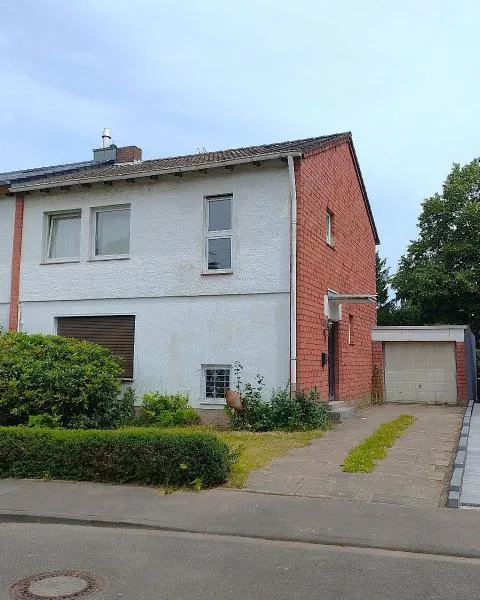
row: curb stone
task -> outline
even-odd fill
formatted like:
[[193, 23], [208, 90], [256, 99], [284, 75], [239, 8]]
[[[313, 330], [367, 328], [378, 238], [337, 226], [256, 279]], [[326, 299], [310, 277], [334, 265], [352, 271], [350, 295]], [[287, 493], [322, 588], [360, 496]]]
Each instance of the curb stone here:
[[458, 448], [454, 463], [454, 467], [449, 485], [447, 507], [459, 509], [460, 507], [460, 499], [464, 473], [468, 443], [470, 424], [473, 408], [473, 399], [468, 404], [464, 416], [459, 439]]

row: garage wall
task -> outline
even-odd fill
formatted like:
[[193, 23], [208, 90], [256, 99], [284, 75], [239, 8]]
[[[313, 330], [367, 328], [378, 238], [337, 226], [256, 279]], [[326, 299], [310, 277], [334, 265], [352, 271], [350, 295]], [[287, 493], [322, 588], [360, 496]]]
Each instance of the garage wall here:
[[457, 404], [457, 371], [455, 342], [428, 342], [412, 341], [410, 342], [384, 342], [385, 362], [385, 401], [390, 402], [408, 402], [446, 404]]

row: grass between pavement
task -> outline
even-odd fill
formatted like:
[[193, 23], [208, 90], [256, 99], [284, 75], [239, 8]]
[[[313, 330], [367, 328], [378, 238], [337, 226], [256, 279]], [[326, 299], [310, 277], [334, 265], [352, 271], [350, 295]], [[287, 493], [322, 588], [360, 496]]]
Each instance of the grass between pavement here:
[[416, 419], [414, 416], [404, 414], [392, 421], [381, 425], [374, 433], [369, 436], [360, 444], [350, 450], [343, 464], [343, 471], [348, 472], [371, 472], [375, 470], [377, 460], [386, 458], [387, 449], [393, 446], [395, 442], [405, 430], [413, 424]]
[[[230, 474], [226, 483], [226, 487], [239, 488], [244, 487], [251, 471], [263, 467], [276, 458], [284, 455], [293, 449], [303, 447], [309, 444], [313, 439], [320, 438], [325, 432], [321, 430], [315, 430], [296, 432], [287, 432], [277, 431], [256, 433], [243, 431], [220, 430], [214, 429], [213, 432], [228, 445], [231, 451], [239, 453], [238, 459], [232, 466]], [[212, 428], [204, 426], [188, 427], [189, 432], [193, 429], [201, 431], [208, 431], [212, 432]]]

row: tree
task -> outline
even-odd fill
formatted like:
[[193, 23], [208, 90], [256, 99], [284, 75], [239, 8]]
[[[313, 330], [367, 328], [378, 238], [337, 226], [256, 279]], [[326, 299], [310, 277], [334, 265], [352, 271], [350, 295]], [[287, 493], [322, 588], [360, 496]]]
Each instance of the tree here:
[[377, 314], [377, 325], [386, 325], [391, 324], [390, 319], [393, 308], [393, 301], [389, 297], [389, 286], [391, 278], [389, 271], [389, 267], [386, 264], [386, 259], [381, 259], [381, 258], [377, 250], [376, 255], [376, 281], [377, 303], [378, 307]]
[[468, 324], [477, 336], [480, 332], [480, 157], [463, 166], [455, 163], [443, 186], [442, 192], [424, 200], [418, 222], [419, 237], [408, 246], [407, 253], [401, 258], [398, 271], [391, 281], [399, 300], [409, 306], [414, 313], [417, 324]]

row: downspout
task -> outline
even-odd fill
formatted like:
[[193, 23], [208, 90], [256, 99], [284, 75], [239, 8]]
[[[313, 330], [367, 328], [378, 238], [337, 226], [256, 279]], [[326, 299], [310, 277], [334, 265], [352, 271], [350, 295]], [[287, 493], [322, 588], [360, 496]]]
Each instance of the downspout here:
[[8, 327], [9, 331], [19, 331], [20, 282], [21, 260], [22, 246], [24, 207], [24, 194], [18, 193], [15, 200], [15, 211], [13, 237], [12, 251], [11, 272], [10, 298]]
[[297, 203], [294, 160], [290, 154], [287, 158], [288, 166], [290, 190], [290, 389], [293, 394], [296, 390], [297, 376], [297, 314], [296, 303], [297, 281]]

